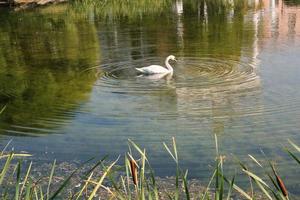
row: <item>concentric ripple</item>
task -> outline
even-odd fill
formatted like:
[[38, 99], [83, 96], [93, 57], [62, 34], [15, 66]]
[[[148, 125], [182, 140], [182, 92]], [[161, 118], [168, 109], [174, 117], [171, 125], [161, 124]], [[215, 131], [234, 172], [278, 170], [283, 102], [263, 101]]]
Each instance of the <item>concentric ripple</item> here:
[[[198, 15], [199, 11], [190, 12], [191, 7], [198, 8], [202, 7], [183, 4], [184, 14], [166, 12], [162, 15], [132, 19], [128, 18], [103, 21], [91, 11], [85, 21], [78, 16], [60, 17], [66, 13], [62, 10], [43, 17], [41, 13], [9, 13], [5, 14], [1, 29], [0, 74], [0, 110], [6, 104], [6, 109], [0, 116], [0, 145], [5, 146], [11, 137], [16, 148], [30, 152], [43, 161], [61, 160], [73, 162], [77, 160], [84, 161], [95, 155], [100, 156], [109, 155], [112, 160], [127, 151], [128, 137], [146, 149], [157, 176], [166, 176], [173, 175], [174, 163], [163, 147], [162, 142], [170, 143], [172, 136], [176, 138], [180, 160], [183, 169], [189, 169], [189, 178], [199, 178], [203, 183], [208, 182], [211, 175], [210, 165], [214, 162], [215, 155], [214, 134], [219, 136], [220, 153], [226, 156], [227, 172], [234, 172], [237, 164], [231, 162], [230, 154], [234, 154], [245, 162], [249, 161], [248, 153], [252, 155], [260, 161], [266, 160], [259, 150], [264, 151], [269, 158], [274, 158], [279, 169], [289, 181], [289, 187], [299, 180], [299, 175], [295, 177], [295, 169], [288, 155], [279, 152], [289, 139], [300, 145], [300, 92], [299, 88], [300, 60], [299, 31], [295, 24], [299, 23], [295, 10], [276, 1], [275, 5], [280, 7], [261, 10], [254, 6], [255, 11], [231, 12], [223, 11], [217, 15], [210, 13], [216, 9], [208, 9], [207, 16]], [[142, 76], [134, 69], [154, 64], [164, 65], [164, 58], [169, 54], [174, 54], [178, 58], [178, 63], [171, 63], [174, 68], [173, 77]], [[26, 29], [33, 19], [36, 25]], [[263, 174], [253, 168], [259, 176]], [[293, 190], [299, 193], [299, 187]], [[277, 12], [284, 8], [284, 12]]]
[[231, 91], [250, 89], [258, 87], [259, 81], [259, 77], [256, 72], [256, 68], [255, 64], [243, 62], [239, 60], [225, 58], [203, 57], [198, 58], [194, 57], [180, 57], [178, 63], [173, 63], [174, 69], [173, 77], [168, 76], [164, 77], [150, 76], [141, 76], [136, 72], [135, 68], [155, 64], [165, 63], [162, 59], [157, 57], [151, 57], [146, 59], [131, 60], [126, 62], [118, 62], [100, 65], [100, 70], [102, 70], [100, 77], [96, 84], [104, 90], [114, 92], [139, 93], [144, 93], [164, 90], [171, 87], [178, 89], [185, 88], [196, 90], [207, 89], [216, 91], [233, 90]]

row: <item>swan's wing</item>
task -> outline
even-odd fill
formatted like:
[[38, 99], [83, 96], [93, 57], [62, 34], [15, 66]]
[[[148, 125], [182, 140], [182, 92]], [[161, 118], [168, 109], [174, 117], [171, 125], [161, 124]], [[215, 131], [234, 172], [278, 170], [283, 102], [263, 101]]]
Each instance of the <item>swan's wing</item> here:
[[149, 66], [141, 68], [137, 68], [135, 69], [143, 73], [148, 74], [164, 73], [168, 73], [169, 71], [165, 68], [161, 66], [157, 65], [153, 65]]

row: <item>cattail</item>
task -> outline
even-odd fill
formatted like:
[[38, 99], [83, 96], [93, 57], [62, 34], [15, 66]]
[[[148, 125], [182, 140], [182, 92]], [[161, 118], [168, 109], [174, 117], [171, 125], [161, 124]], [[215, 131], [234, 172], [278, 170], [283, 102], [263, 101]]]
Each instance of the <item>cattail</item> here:
[[138, 182], [137, 165], [135, 161], [131, 159], [130, 161], [129, 159], [130, 165], [130, 166], [133, 182], [136, 186]]
[[271, 167], [274, 174], [276, 178], [277, 183], [282, 193], [285, 197], [288, 197], [288, 192], [283, 181], [279, 176], [277, 173], [273, 164], [271, 164]]
[[288, 196], [288, 192], [284, 184], [284, 183], [280, 177], [276, 174], [275, 173], [277, 183], [280, 188], [281, 191], [284, 196], [287, 197]]

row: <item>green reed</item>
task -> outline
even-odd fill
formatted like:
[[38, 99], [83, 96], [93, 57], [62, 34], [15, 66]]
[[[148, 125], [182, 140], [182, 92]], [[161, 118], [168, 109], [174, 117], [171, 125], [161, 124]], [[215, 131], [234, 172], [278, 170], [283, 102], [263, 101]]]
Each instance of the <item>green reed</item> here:
[[[188, 171], [181, 168], [175, 138], [172, 138], [171, 146], [163, 143], [166, 150], [174, 161], [176, 169], [174, 184], [174, 189], [170, 189], [166, 191], [162, 191], [149, 161], [145, 150], [131, 140], [128, 141], [129, 150], [125, 155], [125, 164], [122, 166], [116, 165], [119, 158], [112, 162], [108, 162], [106, 156], [87, 169], [80, 177], [81, 186], [76, 188], [71, 188], [72, 193], [61, 194], [69, 185], [70, 180], [81, 168], [89, 163], [92, 159], [85, 162], [60, 182], [58, 186], [54, 181], [57, 165], [55, 160], [53, 163], [50, 172], [46, 176], [48, 181], [46, 185], [35, 179], [32, 173], [32, 162], [27, 166], [25, 172], [22, 162], [23, 159], [32, 155], [29, 154], [20, 154], [6, 151], [6, 146], [0, 153], [0, 158], [3, 162], [0, 175], [0, 182], [1, 190], [0, 195], [2, 199], [13, 199], [17, 200], [22, 199], [43, 199], [48, 200], [60, 198], [67, 199], [93, 199], [100, 196], [105, 193], [109, 196], [109, 199], [116, 199], [125, 200], [134, 199], [145, 200], [143, 199], [156, 200], [166, 198], [173, 200], [184, 199], [190, 200], [194, 195], [189, 189]], [[227, 200], [231, 199], [233, 194], [239, 195], [243, 199], [256, 199], [255, 194], [261, 194], [265, 199], [289, 200], [289, 194], [281, 177], [274, 164], [268, 160], [268, 166], [264, 166], [261, 162], [251, 155], [249, 157], [258, 167], [262, 168], [267, 178], [258, 176], [236, 157], [237, 162], [246, 176], [248, 176], [251, 184], [251, 192], [247, 192], [238, 186], [235, 182], [235, 175], [229, 179], [225, 174], [223, 166], [224, 164], [223, 157], [219, 151], [217, 138], [215, 135], [216, 153], [215, 167], [207, 186], [202, 188], [197, 195], [192, 199], [208, 200], [212, 199], [219, 200], [225, 199]], [[292, 149], [284, 149], [295, 161], [295, 164], [300, 164], [299, 159], [300, 147], [290, 141]], [[101, 174], [95, 172], [96, 167], [101, 169]], [[9, 188], [9, 182], [14, 182], [14, 187]], [[273, 173], [268, 172], [269, 167]], [[252, 183], [256, 186], [253, 190]]]

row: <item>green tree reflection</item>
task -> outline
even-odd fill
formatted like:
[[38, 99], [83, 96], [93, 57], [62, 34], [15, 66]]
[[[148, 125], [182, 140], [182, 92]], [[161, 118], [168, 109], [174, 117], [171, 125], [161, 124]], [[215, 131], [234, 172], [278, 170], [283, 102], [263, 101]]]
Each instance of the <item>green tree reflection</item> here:
[[[0, 16], [0, 100], [1, 106], [7, 104], [7, 111], [0, 117], [1, 123], [2, 135], [4, 130], [16, 125], [24, 126], [29, 126], [33, 123], [37, 123], [37, 119], [47, 119], [57, 116], [64, 118], [63, 113], [78, 106], [78, 103], [83, 102], [87, 100], [95, 78], [94, 71], [82, 72], [87, 68], [94, 66], [99, 62], [99, 43], [96, 35], [96, 31], [93, 23], [83, 23], [78, 17], [76, 18], [70, 15], [65, 15], [64, 12], [53, 13], [62, 7], [53, 7], [39, 11], [19, 13], [10, 13], [7, 19], [7, 12]], [[53, 128], [59, 124], [54, 123], [48, 123], [46, 127]], [[22, 129], [22, 131], [16, 130], [13, 133], [19, 134], [27, 132]], [[46, 126], [42, 122], [38, 126]]]

